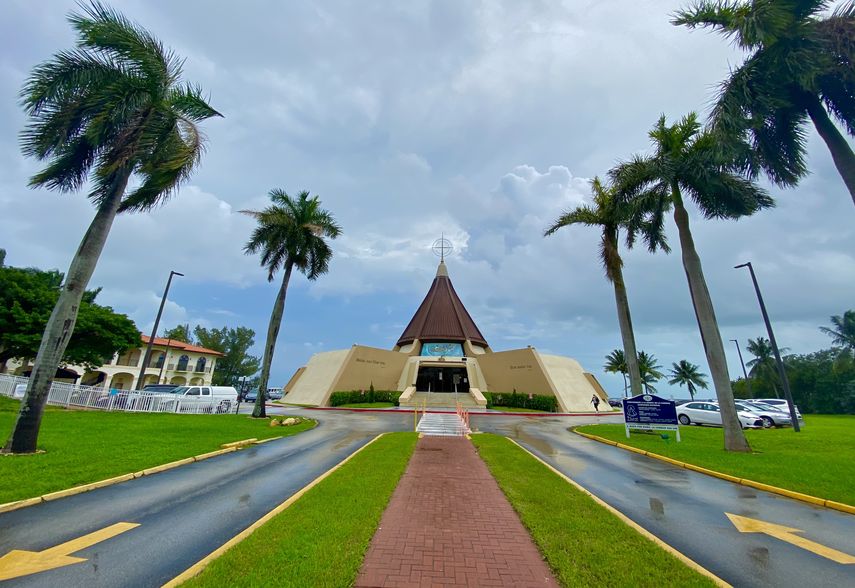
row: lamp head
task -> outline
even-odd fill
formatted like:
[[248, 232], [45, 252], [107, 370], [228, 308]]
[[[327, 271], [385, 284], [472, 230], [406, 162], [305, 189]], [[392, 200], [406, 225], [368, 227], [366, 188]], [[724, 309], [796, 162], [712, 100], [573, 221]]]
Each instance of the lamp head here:
[[173, 271], [170, 272], [174, 275], [185, 277], [184, 276], [184, 274], [179, 272]]
[[734, 265], [734, 269], [737, 269], [750, 266], [750, 263], [752, 262], [748, 262], [735, 266]]

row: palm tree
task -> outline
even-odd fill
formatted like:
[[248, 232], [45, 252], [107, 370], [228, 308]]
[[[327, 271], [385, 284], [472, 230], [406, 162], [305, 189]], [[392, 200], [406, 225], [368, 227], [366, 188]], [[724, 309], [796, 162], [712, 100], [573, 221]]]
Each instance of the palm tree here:
[[[47, 166], [30, 180], [30, 186], [73, 192], [90, 183], [89, 197], [97, 211], [72, 260], [58, 300], [46, 326], [17, 421], [4, 451], [16, 453], [35, 452], [41, 418], [51, 382], [75, 325], [79, 306], [117, 213], [147, 211], [173, 195], [198, 164], [203, 151], [203, 138], [195, 123], [220, 114], [206, 103], [200, 88], [180, 82], [182, 61], [149, 33], [111, 9], [96, 2], [81, 6], [82, 12], [70, 14], [69, 21], [78, 34], [77, 48], [59, 53], [33, 70], [20, 95], [30, 121], [21, 136], [23, 154], [48, 161]], [[125, 190], [133, 175], [139, 184], [129, 191]]]
[[603, 367], [606, 372], [611, 373], [620, 373], [623, 375], [624, 383], [624, 395], [627, 396], [628, 385], [627, 376], [628, 371], [624, 351], [620, 349], [615, 349], [606, 356], [606, 362]]
[[[778, 390], [778, 383], [780, 383], [774, 351], [769, 340], [763, 337], [759, 337], [755, 340], [749, 339], [746, 349], [750, 353], [755, 357], [746, 363], [749, 368], [749, 376], [755, 379], [765, 380], [771, 384], [776, 398], [780, 397]], [[788, 352], [788, 348], [779, 348], [780, 353]]]
[[699, 366], [691, 363], [686, 360], [680, 360], [680, 363], [673, 363], [670, 373], [671, 378], [668, 383], [671, 385], [677, 384], [680, 386], [687, 386], [691, 399], [694, 400], [694, 396], [697, 388], [707, 389], [708, 385], [704, 374], [700, 372]]
[[265, 400], [276, 342], [283, 317], [286, 295], [292, 271], [295, 267], [310, 280], [314, 280], [327, 272], [333, 252], [324, 237], [335, 239], [342, 231], [328, 210], [322, 209], [318, 196], [310, 197], [309, 191], [302, 191], [295, 200], [281, 189], [272, 189], [269, 194], [272, 205], [261, 211], [240, 211], [257, 219], [257, 226], [244, 249], [247, 254], [261, 253], [261, 265], [268, 270], [268, 280], [272, 282], [278, 269], [284, 269], [283, 279], [273, 307], [269, 323], [253, 416], [259, 418], [266, 417]]
[[[608, 281], [613, 284], [618, 317], [624, 350], [624, 357], [633, 397], [642, 393], [642, 384], [638, 366], [637, 354], [627, 294], [622, 271], [623, 261], [618, 250], [619, 231], [622, 225], [630, 221], [628, 214], [630, 208], [621, 205], [612, 189], [605, 187], [596, 176], [592, 182], [593, 206], [583, 205], [563, 214], [545, 231], [545, 236], [551, 235], [561, 228], [576, 224], [599, 227], [601, 231], [600, 258]], [[624, 374], [626, 395], [626, 372]]]
[[842, 316], [836, 315], [829, 317], [834, 328], [820, 327], [820, 330], [833, 338], [833, 345], [842, 347], [851, 350], [855, 350], [855, 310], [846, 310]]
[[663, 373], [660, 371], [661, 365], [659, 365], [654, 355], [641, 351], [638, 355], [638, 359], [642, 382], [644, 386], [646, 393], [650, 394], [657, 391], [653, 384], [663, 377]]
[[855, 2], [845, 2], [829, 15], [824, 14], [830, 3], [826, 0], [769, 0], [763, 1], [699, 0], [688, 9], [677, 12], [671, 23], [691, 28], [708, 27], [733, 40], [736, 45], [751, 53], [723, 84], [713, 114], [713, 126], [732, 136], [749, 139], [756, 161], [748, 166], [761, 168], [779, 185], [794, 185], [806, 171], [804, 156], [808, 136], [805, 129], [809, 118], [829, 149], [836, 167], [855, 202], [855, 156], [845, 137], [830, 118], [829, 113], [843, 126], [849, 135], [855, 135], [855, 19]]
[[[664, 114], [650, 133], [655, 150], [652, 155], [637, 156], [619, 165], [610, 172], [618, 192], [624, 199], [648, 212], [650, 224], [664, 232], [664, 216], [673, 206], [673, 216], [679, 235], [683, 265], [714, 385], [722, 413], [725, 448], [731, 451], [751, 451], [737, 418], [724, 350], [713, 306], [689, 224], [689, 217], [683, 201], [684, 193], [692, 199], [706, 218], [734, 219], [773, 205], [772, 199], [750, 180], [732, 170], [712, 134], [702, 131], [695, 114], [691, 113], [675, 124], [667, 127]], [[665, 241], [662, 233], [658, 240]]]

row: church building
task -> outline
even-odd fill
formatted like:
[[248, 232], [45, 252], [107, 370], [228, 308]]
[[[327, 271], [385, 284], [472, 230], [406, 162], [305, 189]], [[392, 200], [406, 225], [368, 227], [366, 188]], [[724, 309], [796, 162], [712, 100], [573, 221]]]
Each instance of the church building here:
[[319, 353], [310, 358], [308, 364], [297, 371], [286, 386], [283, 402], [326, 407], [332, 392], [369, 389], [401, 391], [400, 405], [419, 406], [427, 399], [432, 406], [442, 405], [453, 406], [456, 400], [471, 407], [487, 405], [483, 392], [532, 394], [554, 396], [561, 412], [591, 411], [591, 396], [601, 397], [601, 407], [608, 409], [607, 395], [594, 376], [584, 370], [577, 361], [568, 357], [540, 353], [534, 347], [494, 352], [455, 292], [443, 259], [440, 263], [430, 289], [392, 350], [355, 345], [348, 349]]

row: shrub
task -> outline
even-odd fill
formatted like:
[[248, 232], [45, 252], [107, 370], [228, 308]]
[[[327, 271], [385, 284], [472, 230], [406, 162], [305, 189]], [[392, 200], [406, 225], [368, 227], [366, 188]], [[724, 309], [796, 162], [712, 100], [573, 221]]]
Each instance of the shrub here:
[[487, 408], [491, 408], [495, 406], [499, 406], [515, 408], [523, 408], [548, 412], [558, 412], [558, 404], [557, 399], [553, 396], [539, 395], [533, 394], [530, 398], [528, 394], [517, 393], [515, 389], [512, 393], [483, 392], [487, 402]]
[[333, 407], [348, 404], [363, 403], [386, 402], [391, 402], [397, 407], [399, 404], [400, 391], [373, 390], [373, 383], [368, 390], [340, 391], [332, 393], [328, 404]]

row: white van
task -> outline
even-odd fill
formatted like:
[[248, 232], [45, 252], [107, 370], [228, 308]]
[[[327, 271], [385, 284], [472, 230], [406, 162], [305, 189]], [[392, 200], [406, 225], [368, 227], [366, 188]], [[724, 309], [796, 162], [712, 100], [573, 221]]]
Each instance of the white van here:
[[224, 386], [179, 386], [169, 392], [169, 396], [176, 396], [175, 404], [174, 412], [212, 412], [221, 413], [228, 412], [237, 405], [238, 393], [234, 387]]

